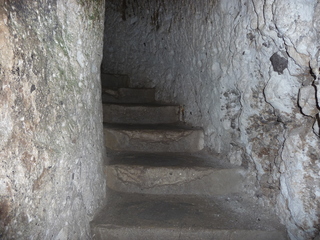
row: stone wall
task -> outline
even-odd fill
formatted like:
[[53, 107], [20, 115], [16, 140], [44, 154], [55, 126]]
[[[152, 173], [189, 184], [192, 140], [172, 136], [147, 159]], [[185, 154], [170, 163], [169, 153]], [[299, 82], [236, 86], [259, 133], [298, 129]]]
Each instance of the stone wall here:
[[318, 84], [319, 66], [318, 51], [320, 15], [320, 6], [316, 0], [239, 0], [218, 1], [212, 0], [198, 1], [186, 0], [178, 1], [160, 0], [124, 1], [106, 0], [106, 17], [104, 55], [102, 70], [108, 73], [129, 74], [133, 86], [157, 87], [157, 99], [166, 102], [174, 102], [183, 105], [185, 122], [190, 124], [204, 127], [208, 148], [227, 155], [230, 162], [247, 167], [256, 186], [247, 190], [262, 203], [275, 209], [286, 225], [291, 239], [311, 239], [319, 233], [320, 155], [318, 104]]
[[102, 57], [104, 8], [104, 1], [56, 0], [51, 1], [37, 0], [13, 1], [1, 0], [0, 5], [0, 177], [0, 239], [90, 239], [89, 221], [105, 197], [105, 182], [102, 171], [102, 160], [104, 153], [102, 123], [102, 109], [100, 97], [100, 66]]

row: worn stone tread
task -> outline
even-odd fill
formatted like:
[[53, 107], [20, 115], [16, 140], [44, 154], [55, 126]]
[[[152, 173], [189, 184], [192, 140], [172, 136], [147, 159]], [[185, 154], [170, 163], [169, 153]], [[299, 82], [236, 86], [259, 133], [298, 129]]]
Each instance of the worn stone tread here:
[[168, 131], [179, 132], [187, 130], [187, 131], [196, 130], [202, 130], [202, 128], [198, 127], [192, 127], [181, 123], [171, 124], [120, 124], [114, 123], [116, 124], [108, 123], [104, 123], [104, 128], [108, 128], [118, 130], [122, 130], [120, 129], [127, 130], [134, 130], [141, 131], [145, 130], [164, 131]]
[[180, 117], [179, 115], [180, 111], [180, 107], [176, 105], [151, 104], [139, 104], [117, 103], [107, 103], [103, 105], [103, 118], [105, 123], [110, 123], [133, 124], [166, 124], [175, 123], [179, 121]]
[[228, 194], [243, 191], [246, 184], [245, 178], [246, 174], [246, 170], [241, 167], [237, 167], [224, 164], [216, 159], [214, 160], [207, 155], [180, 153], [162, 153], [158, 154], [150, 153], [136, 153], [122, 153], [112, 154], [108, 157], [108, 161], [105, 168], [107, 179], [107, 186], [112, 189], [117, 191], [156, 194], [187, 194], [210, 195]]
[[217, 153], [209, 153], [204, 150], [202, 151], [193, 153], [181, 152], [175, 153], [165, 152], [161, 153], [145, 152], [130, 152], [126, 151], [116, 152], [108, 152], [105, 162], [106, 165], [121, 164], [128, 164], [140, 166], [161, 167], [178, 167], [182, 166], [187, 167], [192, 167], [217, 168], [215, 169], [224, 168], [233, 168], [235, 165], [230, 164], [226, 158]]
[[123, 88], [113, 89], [103, 88], [102, 91], [102, 102], [105, 103], [151, 103], [155, 102], [155, 89], [153, 88]]
[[266, 211], [259, 205], [241, 195], [234, 195], [214, 197], [184, 196], [175, 195], [171, 196], [119, 193], [108, 190], [110, 198], [107, 205], [94, 220], [91, 224], [94, 234], [96, 240], [106, 239], [110, 240], [115, 239], [123, 240], [166, 239], [170, 240], [183, 239], [198, 239], [257, 240], [287, 240], [285, 231], [282, 225], [278, 224], [278, 219], [273, 215]]
[[154, 102], [156, 103], [150, 102], [152, 103], [148, 102], [149, 103], [103, 103], [103, 105], [117, 106], [128, 107], [152, 107], [156, 108], [167, 107], [178, 107], [180, 106], [176, 105], [160, 103]]
[[141, 125], [119, 124], [104, 124], [105, 145], [108, 149], [117, 151], [160, 152], [194, 152], [202, 150], [204, 147], [204, 134], [202, 129], [196, 128], [189, 128], [185, 126], [181, 126], [166, 124]]

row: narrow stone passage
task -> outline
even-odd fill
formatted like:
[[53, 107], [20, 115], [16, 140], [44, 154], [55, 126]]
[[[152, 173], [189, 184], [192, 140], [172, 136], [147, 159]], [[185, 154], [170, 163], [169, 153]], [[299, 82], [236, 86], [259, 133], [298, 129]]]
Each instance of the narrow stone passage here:
[[117, 239], [121, 240], [168, 239], [185, 239], [276, 240], [287, 239], [285, 230], [276, 217], [266, 209], [263, 209], [244, 194], [247, 173], [245, 168], [230, 165], [216, 154], [207, 154], [204, 148], [204, 134], [201, 128], [185, 126], [181, 123], [179, 106], [155, 103], [155, 89], [137, 89], [129, 88], [129, 80], [127, 76], [120, 76], [104, 75], [103, 83], [104, 123], [105, 144], [108, 152], [105, 167], [109, 197], [106, 206], [95, 218], [91, 224], [94, 239], [105, 240]]

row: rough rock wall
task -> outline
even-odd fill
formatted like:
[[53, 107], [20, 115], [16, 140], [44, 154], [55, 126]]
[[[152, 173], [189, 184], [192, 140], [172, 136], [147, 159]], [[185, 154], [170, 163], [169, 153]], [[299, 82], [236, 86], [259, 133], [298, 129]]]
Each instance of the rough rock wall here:
[[280, 217], [287, 226], [291, 239], [312, 239], [319, 231], [320, 157], [319, 124], [318, 112], [320, 99], [319, 83], [316, 79], [319, 74], [318, 44], [319, 40], [320, 6], [316, 0], [240, 0], [217, 1], [213, 0], [197, 1], [187, 0], [177, 1], [161, 0], [123, 1], [107, 0], [103, 71], [111, 73], [128, 74], [131, 78], [133, 86], [156, 87], [158, 100], [178, 103], [184, 105], [184, 118], [187, 123], [204, 127], [206, 134], [207, 146], [216, 151], [227, 154], [231, 163], [247, 166], [255, 180], [255, 188], [247, 189], [266, 205], [275, 206]]
[[104, 1], [57, 0], [51, 1], [12, 1], [0, 0], [0, 180], [0, 239], [90, 239], [89, 222], [97, 209], [102, 203], [105, 193], [105, 182], [101, 168], [104, 153], [102, 123], [102, 109], [100, 97], [100, 65], [102, 58], [104, 7]]
[[[247, 35], [253, 46], [247, 59], [238, 58], [238, 61], [243, 61], [240, 66], [244, 68], [243, 77], [238, 84], [241, 95], [242, 110], [239, 120], [241, 132], [241, 141], [246, 144], [245, 151], [249, 155], [255, 166], [260, 196], [270, 199], [270, 203], [276, 205], [277, 211], [287, 226], [291, 239], [312, 239], [319, 231], [319, 201], [320, 179], [319, 164], [320, 142], [312, 127], [316, 119], [318, 108], [315, 98], [314, 76], [318, 61], [317, 56], [318, 46], [317, 28], [315, 24], [319, 19], [319, 7], [317, 1], [252, 1], [246, 10], [249, 15], [253, 17], [247, 25]], [[264, 106], [254, 104], [263, 102]], [[253, 65], [245, 68], [246, 64]]]

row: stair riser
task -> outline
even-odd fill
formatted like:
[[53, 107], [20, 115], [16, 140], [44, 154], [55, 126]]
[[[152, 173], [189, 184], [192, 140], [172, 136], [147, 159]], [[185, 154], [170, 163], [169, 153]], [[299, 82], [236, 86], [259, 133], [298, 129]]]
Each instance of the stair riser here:
[[111, 165], [106, 167], [107, 183], [108, 187], [117, 191], [134, 193], [157, 194], [181, 194], [214, 195], [223, 195], [240, 192], [244, 191], [245, 181], [245, 171], [240, 169], [214, 169], [200, 168], [196, 169], [192, 168], [169, 168], [149, 167], [117, 165]]
[[115, 103], [151, 103], [155, 102], [155, 89], [141, 89], [121, 88], [117, 90], [116, 91], [107, 89], [103, 91], [102, 98], [102, 102]]
[[144, 130], [139, 131], [137, 130], [122, 130], [106, 128], [104, 129], [105, 141], [105, 146], [111, 150], [122, 151], [152, 152], [194, 152], [202, 150], [204, 147], [204, 135], [202, 130], [182, 130], [184, 131]]
[[188, 229], [180, 227], [174, 227], [165, 229], [159, 228], [135, 228], [116, 226], [104, 226], [100, 227], [96, 226], [94, 230], [95, 238], [93, 239], [100, 240], [149, 240], [153, 239], [160, 240], [193, 240], [197, 239], [206, 240], [285, 240], [286, 238], [280, 232], [276, 231], [243, 230], [212, 230], [202, 229], [198, 230]]
[[159, 106], [155, 107], [149, 106], [136, 106], [122, 105], [108, 104], [104, 104], [103, 109], [103, 119], [105, 123], [112, 123], [135, 124], [158, 124], [175, 123], [179, 121], [179, 106]]
[[129, 77], [126, 75], [107, 74], [106, 74], [101, 74], [101, 82], [102, 88], [110, 88], [114, 89], [123, 88], [128, 88], [129, 86]]

